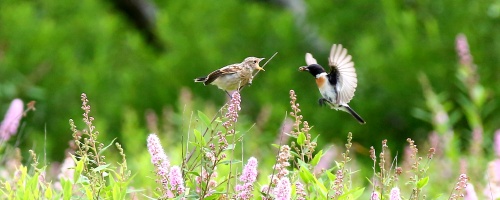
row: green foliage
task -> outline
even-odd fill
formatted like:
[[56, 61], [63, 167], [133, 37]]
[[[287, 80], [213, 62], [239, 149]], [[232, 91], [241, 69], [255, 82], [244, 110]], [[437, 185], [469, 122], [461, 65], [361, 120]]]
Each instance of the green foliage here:
[[[454, 88], [454, 83], [442, 80], [454, 71], [455, 55], [451, 44], [458, 33], [463, 32], [468, 35], [485, 87], [499, 85], [494, 67], [499, 61], [500, 31], [495, 28], [498, 15], [494, 15], [498, 2], [440, 1], [405, 2], [386, 0], [380, 2], [364, 1], [319, 1], [305, 2], [305, 20], [288, 7], [261, 2], [230, 0], [221, 5], [200, 0], [156, 2], [156, 32], [166, 51], [158, 51], [147, 45], [141, 35], [120, 12], [107, 2], [91, 0], [76, 5], [56, 0], [47, 0], [43, 2], [4, 0], [0, 4], [0, 102], [17, 97], [39, 101], [38, 109], [26, 130], [30, 135], [28, 143], [41, 140], [46, 127], [48, 133], [58, 138], [71, 139], [66, 133], [66, 119], [79, 115], [75, 96], [84, 91], [96, 99], [94, 105], [100, 108], [94, 115], [103, 119], [105, 131], [110, 132], [108, 139], [116, 138], [123, 128], [123, 120], [134, 114], [140, 125], [144, 125], [143, 114], [148, 108], [159, 113], [163, 107], [173, 107], [174, 111], [182, 112], [183, 105], [177, 106], [181, 88], [188, 88], [193, 91], [195, 102], [207, 102], [221, 105], [225, 95], [212, 86], [206, 87], [193, 83], [192, 79], [225, 65], [238, 62], [250, 55], [269, 58], [274, 52], [281, 52], [269, 64], [269, 69], [256, 79], [252, 87], [244, 92], [248, 97], [244, 104], [250, 118], [256, 119], [261, 109], [284, 109], [287, 90], [291, 88], [304, 97], [301, 101], [304, 112], [317, 126], [317, 132], [326, 133], [334, 130], [339, 133], [356, 132], [367, 136], [366, 129], [384, 133], [399, 140], [415, 135], [419, 137], [430, 127], [412, 116], [409, 110], [424, 104], [418, 85], [416, 74], [425, 72], [438, 90]], [[333, 43], [343, 43], [353, 55], [359, 79], [359, 86], [351, 105], [369, 122], [364, 126], [359, 126], [344, 113], [335, 113], [328, 109], [321, 109], [315, 104], [319, 95], [315, 90], [312, 78], [296, 71], [303, 63], [304, 52], [318, 54], [321, 63], [325, 64], [328, 47]], [[272, 135], [281, 120], [281, 114], [270, 112], [268, 123], [260, 125], [265, 135]], [[48, 156], [62, 159], [61, 148], [54, 140], [48, 140]], [[371, 139], [380, 140], [385, 138], [380, 134], [370, 137], [360, 137], [356, 140], [367, 147]], [[339, 137], [324, 134], [320, 143], [339, 142]], [[450, 94], [450, 101], [461, 102], [459, 95]], [[491, 87], [495, 93], [500, 92], [496, 87]], [[499, 118], [491, 117], [495, 123]], [[128, 113], [124, 107], [133, 110]], [[492, 96], [482, 96], [488, 100]], [[487, 124], [487, 129], [494, 125]]]

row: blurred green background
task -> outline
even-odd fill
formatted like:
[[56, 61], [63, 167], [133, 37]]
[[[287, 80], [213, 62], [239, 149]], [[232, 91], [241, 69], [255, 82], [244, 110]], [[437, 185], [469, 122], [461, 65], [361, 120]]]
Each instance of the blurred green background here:
[[[211, 114], [227, 100], [225, 93], [215, 87], [194, 83], [193, 79], [226, 65], [240, 62], [247, 56], [266, 57], [279, 53], [255, 79], [252, 86], [242, 91], [242, 117], [257, 125], [249, 133], [257, 135], [255, 145], [269, 145], [274, 141], [289, 105], [289, 90], [295, 90], [305, 119], [312, 125], [315, 133], [321, 134], [320, 144], [344, 141], [348, 132], [354, 132], [354, 142], [361, 145], [360, 152], [386, 138], [402, 145], [406, 138], [425, 139], [431, 128], [429, 124], [411, 115], [416, 108], [426, 108], [418, 77], [419, 73], [426, 73], [436, 91], [443, 91], [452, 103], [458, 94], [455, 75], [458, 64], [455, 48], [455, 36], [463, 32], [468, 38], [482, 84], [488, 88], [489, 98], [493, 102], [485, 116], [485, 139], [489, 139], [500, 120], [498, 116], [498, 103], [493, 97], [500, 92], [500, 76], [498, 72], [500, 60], [500, 0], [477, 1], [461, 0], [382, 0], [378, 1], [316, 0], [250, 1], [238, 0], [216, 1], [197, 0], [175, 1], [139, 1], [141, 13], [126, 1], [1, 0], [0, 5], [0, 111], [4, 114], [11, 99], [18, 97], [25, 101], [36, 100], [37, 110], [24, 119], [20, 141], [21, 145], [41, 150], [45, 148], [49, 156], [61, 161], [71, 137], [68, 121], [71, 117], [81, 124], [80, 94], [84, 92], [88, 95], [97, 127], [103, 137], [109, 139], [128, 140], [123, 147], [129, 151], [145, 147], [146, 136], [152, 130], [147, 128], [145, 113], [150, 112], [160, 115], [171, 109], [173, 114], [165, 116], [163, 122], [184, 131], [191, 112], [198, 110]], [[304, 54], [311, 51], [321, 64], [326, 64], [330, 46], [334, 43], [343, 44], [353, 57], [358, 75], [358, 86], [356, 94], [350, 104], [368, 123], [360, 126], [349, 114], [318, 107], [317, 100], [320, 96], [310, 75], [298, 72], [297, 68], [305, 64]], [[456, 119], [464, 132], [457, 132], [465, 140], [471, 132], [463, 116], [458, 115]], [[169, 144], [180, 140], [179, 132], [171, 135]], [[44, 145], [44, 133], [48, 139]]]

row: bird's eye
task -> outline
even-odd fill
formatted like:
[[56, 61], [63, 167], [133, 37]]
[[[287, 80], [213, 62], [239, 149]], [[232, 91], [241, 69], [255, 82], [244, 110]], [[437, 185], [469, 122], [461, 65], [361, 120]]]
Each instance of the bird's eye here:
[[258, 62], [255, 60], [252, 62], [255, 64]]

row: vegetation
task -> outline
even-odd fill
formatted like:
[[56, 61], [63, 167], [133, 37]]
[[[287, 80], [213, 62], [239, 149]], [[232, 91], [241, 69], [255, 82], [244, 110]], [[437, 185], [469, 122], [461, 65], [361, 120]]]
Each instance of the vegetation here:
[[[463, 195], [467, 198], [496, 199], [499, 185], [500, 132], [494, 135], [500, 121], [495, 94], [500, 93], [498, 72], [495, 67], [499, 63], [500, 33], [497, 27], [500, 14], [500, 2], [454, 0], [430, 1], [308, 1], [297, 7], [287, 3], [230, 0], [220, 4], [200, 0], [155, 2], [153, 31], [161, 48], [154, 45], [111, 3], [93, 0], [73, 4], [63, 1], [1, 0], [0, 5], [0, 112], [6, 113], [0, 128], [0, 188], [2, 198], [21, 199], [59, 199], [230, 198], [297, 199], [326, 198], [341, 199], [394, 198], [398, 192], [403, 199], [456, 199]], [[304, 52], [314, 53], [319, 62], [325, 63], [329, 48], [332, 43], [342, 43], [353, 56], [359, 80], [356, 96], [350, 104], [368, 123], [361, 126], [347, 114], [318, 107], [319, 95], [310, 76], [296, 71], [304, 62]], [[278, 53], [248, 87], [229, 100], [226, 94], [215, 87], [192, 83], [193, 79], [225, 65], [240, 62], [247, 56], [270, 57]], [[68, 124], [68, 119], [80, 118], [78, 96], [83, 100], [84, 121], [76, 120]]]

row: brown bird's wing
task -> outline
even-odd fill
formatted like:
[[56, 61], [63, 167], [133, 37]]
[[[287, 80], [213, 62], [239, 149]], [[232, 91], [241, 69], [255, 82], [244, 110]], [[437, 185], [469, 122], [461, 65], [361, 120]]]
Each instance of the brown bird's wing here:
[[211, 83], [221, 76], [232, 74], [236, 73], [241, 70], [241, 66], [240, 66], [237, 64], [233, 64], [214, 71], [210, 73], [207, 77], [207, 79], [204, 84], [207, 85]]
[[351, 55], [349, 55], [347, 49], [343, 48], [341, 44], [334, 44], [331, 49], [329, 60], [329, 65], [331, 69], [330, 73], [337, 73], [338, 77], [337, 92], [338, 90], [337, 103], [340, 104], [347, 103], [353, 98], [357, 85], [357, 77]]

